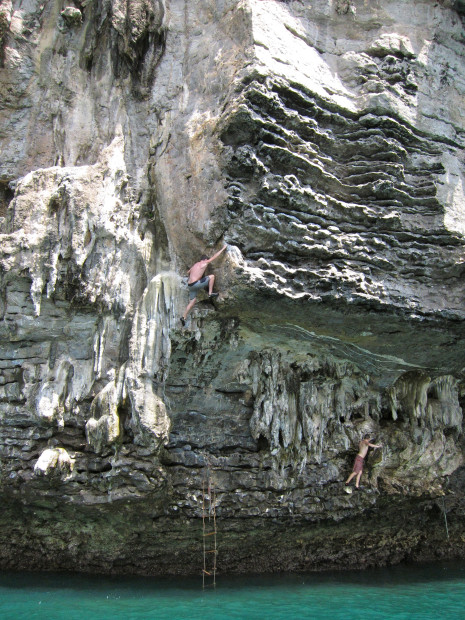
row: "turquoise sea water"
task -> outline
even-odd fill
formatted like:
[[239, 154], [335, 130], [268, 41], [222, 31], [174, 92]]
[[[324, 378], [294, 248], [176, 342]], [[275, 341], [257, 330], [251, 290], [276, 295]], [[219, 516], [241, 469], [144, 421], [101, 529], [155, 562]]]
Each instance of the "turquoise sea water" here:
[[59, 620], [116, 620], [239, 619], [244, 620], [345, 619], [460, 619], [465, 618], [465, 563], [445, 564], [410, 566], [354, 572], [322, 573], [317, 574], [232, 577], [218, 575], [216, 588], [203, 590], [201, 578], [114, 578], [91, 575], [16, 573], [0, 573], [0, 619], [5, 620], [32, 620], [36, 619]]

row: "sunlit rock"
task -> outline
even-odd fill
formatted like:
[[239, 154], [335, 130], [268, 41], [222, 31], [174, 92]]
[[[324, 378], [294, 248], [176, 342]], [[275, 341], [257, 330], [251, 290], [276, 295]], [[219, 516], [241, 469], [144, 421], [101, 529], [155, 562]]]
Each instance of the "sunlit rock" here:
[[51, 476], [65, 477], [73, 470], [74, 463], [66, 450], [62, 448], [49, 448], [42, 452], [34, 467], [34, 472], [36, 476], [53, 477]]
[[78, 8], [70, 6], [65, 7], [61, 13], [61, 15], [65, 22], [69, 26], [79, 26], [82, 22], [82, 13]]

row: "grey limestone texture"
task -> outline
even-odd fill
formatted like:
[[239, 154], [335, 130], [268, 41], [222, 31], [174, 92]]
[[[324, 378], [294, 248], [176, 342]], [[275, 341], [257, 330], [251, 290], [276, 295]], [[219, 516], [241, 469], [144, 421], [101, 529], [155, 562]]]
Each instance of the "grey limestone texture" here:
[[[115, 0], [0, 0], [0, 503], [0, 568], [150, 574], [199, 573], [202, 567], [202, 516], [204, 500], [215, 499], [219, 572], [302, 570], [375, 566], [410, 560], [465, 557], [465, 453], [463, 421], [465, 398], [465, 3], [457, 0]], [[212, 254], [226, 243], [228, 248], [213, 265], [219, 297], [214, 302], [201, 295], [184, 329], [179, 321], [189, 297], [181, 278], [202, 253]], [[383, 447], [369, 452], [361, 491], [347, 493], [345, 486], [361, 436], [369, 432]]]

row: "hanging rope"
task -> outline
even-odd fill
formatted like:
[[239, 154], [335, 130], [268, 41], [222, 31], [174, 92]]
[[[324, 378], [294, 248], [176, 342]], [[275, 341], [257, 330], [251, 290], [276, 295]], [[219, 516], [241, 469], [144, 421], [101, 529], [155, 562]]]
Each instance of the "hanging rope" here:
[[[203, 588], [210, 586], [216, 587], [217, 551], [216, 503], [216, 499], [214, 487], [211, 478], [210, 466], [208, 462], [207, 468], [207, 472], [202, 482], [202, 516], [203, 538], [203, 563], [202, 578]], [[211, 583], [206, 582], [210, 576], [212, 579]]]
[[444, 495], [442, 498], [442, 501], [443, 513], [445, 525], [447, 537], [448, 541], [449, 539], [449, 533], [448, 528], [447, 515], [445, 505]]

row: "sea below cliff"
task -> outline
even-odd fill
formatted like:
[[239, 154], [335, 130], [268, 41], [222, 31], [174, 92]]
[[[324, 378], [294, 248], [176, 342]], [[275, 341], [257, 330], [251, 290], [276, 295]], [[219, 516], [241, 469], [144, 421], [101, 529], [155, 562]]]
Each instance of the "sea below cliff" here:
[[449, 562], [360, 571], [230, 577], [219, 575], [215, 589], [202, 589], [202, 578], [151, 578], [45, 573], [0, 573], [0, 616], [6, 620], [35, 619], [72, 620], [84, 617], [88, 620], [115, 619], [134, 620], [152, 618], [159, 620], [236, 618], [277, 620], [298, 618], [365, 619], [395, 618], [399, 619], [462, 618], [465, 607], [465, 562], [453, 563]]

